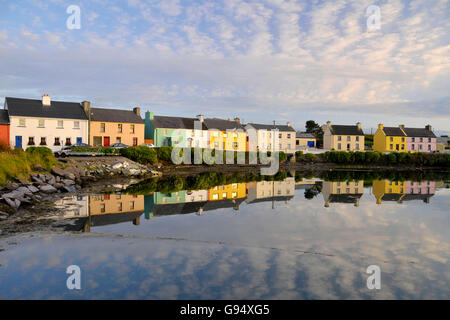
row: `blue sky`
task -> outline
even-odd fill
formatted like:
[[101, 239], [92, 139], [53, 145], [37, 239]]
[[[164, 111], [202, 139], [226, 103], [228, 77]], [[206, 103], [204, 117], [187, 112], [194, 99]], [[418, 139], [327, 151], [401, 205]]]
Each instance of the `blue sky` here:
[[[395, 126], [399, 124], [421, 127], [429, 123], [436, 129], [450, 131], [450, 5], [448, 0], [412, 1], [391, 0], [375, 1], [300, 1], [266, 0], [180, 1], [175, 0], [153, 1], [130, 0], [126, 1], [0, 0], [0, 102], [7, 96], [38, 98], [44, 93], [50, 94], [53, 99], [74, 101], [89, 100], [97, 107], [129, 108], [136, 106], [163, 115], [194, 116], [198, 114], [228, 118], [238, 116], [246, 122], [292, 122], [297, 129], [303, 129], [306, 120], [313, 119], [322, 124], [329, 120], [335, 123], [355, 123], [361, 120], [365, 129], [374, 128], [379, 122]], [[77, 4], [81, 10], [81, 30], [68, 30], [66, 8]], [[380, 30], [368, 30], [366, 9], [371, 5], [380, 6]]]

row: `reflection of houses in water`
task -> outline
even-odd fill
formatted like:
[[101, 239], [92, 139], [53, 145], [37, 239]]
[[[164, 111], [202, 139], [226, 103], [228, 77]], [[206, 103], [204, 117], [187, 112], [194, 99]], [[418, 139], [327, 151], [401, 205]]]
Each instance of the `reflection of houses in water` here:
[[196, 213], [200, 215], [207, 211], [224, 208], [231, 208], [238, 210], [240, 205], [246, 196], [246, 183], [235, 183], [214, 187], [208, 190], [201, 190], [183, 191], [167, 194], [156, 192], [152, 195], [146, 196], [145, 201], [145, 216], [147, 220], [154, 216], [158, 216], [180, 214]]
[[246, 203], [253, 203], [269, 201], [282, 201], [287, 202], [294, 197], [295, 189], [296, 187], [295, 178], [289, 177], [282, 181], [267, 181], [249, 182], [248, 187]]
[[376, 203], [380, 204], [384, 201], [394, 201], [401, 203], [404, 201], [417, 200], [421, 200], [425, 202], [425, 203], [429, 203], [430, 199], [435, 193], [435, 181], [424, 181], [420, 182], [406, 181], [398, 181], [378, 180], [373, 182], [373, 193], [376, 199]]
[[360, 199], [364, 192], [364, 183], [363, 179], [358, 181], [339, 181], [335, 182], [329, 181], [323, 181], [322, 193], [324, 198], [325, 203], [325, 207], [329, 207], [331, 203], [353, 203], [356, 207], [359, 206]]
[[78, 218], [87, 217], [89, 214], [89, 197], [86, 195], [79, 195], [75, 196], [67, 196], [54, 202], [55, 208], [59, 209], [59, 215], [53, 218], [65, 218], [63, 219], [72, 218]]

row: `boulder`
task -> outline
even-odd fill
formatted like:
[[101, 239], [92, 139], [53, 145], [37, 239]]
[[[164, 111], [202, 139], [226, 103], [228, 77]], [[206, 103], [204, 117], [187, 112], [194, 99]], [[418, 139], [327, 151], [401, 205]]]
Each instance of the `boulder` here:
[[64, 179], [63, 178], [62, 183], [67, 186], [68, 185], [74, 185], [75, 183], [76, 182], [70, 179]]
[[114, 163], [111, 167], [112, 167], [112, 169], [116, 170], [120, 169], [124, 167], [124, 164], [120, 162], [116, 162], [118, 163]]
[[62, 189], [64, 186], [64, 184], [58, 182], [53, 185], [56, 189]]
[[54, 193], [58, 190], [56, 188], [52, 186], [47, 184], [48, 185], [43, 185], [39, 187], [40, 190], [45, 193]]
[[32, 175], [31, 180], [40, 184], [45, 183], [37, 176], [33, 176]]
[[2, 198], [6, 200], [7, 199], [22, 199], [24, 196], [24, 192], [17, 190], [15, 190], [8, 193], [3, 194], [2, 197]]
[[66, 185], [65, 187], [64, 185], [62, 189], [67, 192], [75, 192], [76, 190], [75, 186], [71, 185]]
[[66, 171], [62, 169], [57, 167], [53, 167], [51, 171], [51, 173], [57, 176], [65, 177], [64, 176], [64, 175], [66, 172]]
[[29, 185], [27, 188], [33, 193], [39, 192], [39, 189], [32, 185]]
[[72, 180], [75, 180], [76, 177], [75, 174], [68, 172], [67, 171], [64, 175], [64, 178]]
[[12, 182], [8, 182], [8, 184], [7, 182], [5, 186], [6, 188], [6, 189], [10, 190], [14, 190], [18, 188], [20, 185], [17, 183]]
[[15, 190], [21, 192], [24, 194], [30, 194], [34, 193], [27, 187], [23, 186], [18, 188]]
[[4, 198], [6, 203], [12, 208], [16, 211], [17, 211], [20, 206], [21, 202], [17, 199]]

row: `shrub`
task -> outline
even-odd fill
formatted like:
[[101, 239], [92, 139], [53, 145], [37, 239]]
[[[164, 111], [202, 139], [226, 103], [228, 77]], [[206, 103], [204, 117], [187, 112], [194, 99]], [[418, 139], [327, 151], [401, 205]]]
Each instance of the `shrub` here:
[[311, 163], [315, 161], [316, 161], [317, 157], [316, 155], [311, 153], [308, 153], [304, 155], [304, 160], [307, 162]]
[[135, 147], [131, 147], [119, 149], [121, 155], [139, 163], [144, 164], [155, 164], [157, 161], [157, 153], [155, 149], [144, 146], [137, 146]]
[[296, 151], [295, 156], [296, 158], [296, 162], [301, 162], [303, 159], [303, 151]]
[[49, 156], [53, 156], [53, 153], [51, 149], [47, 147], [29, 147], [26, 149], [26, 153], [32, 154], [36, 153], [40, 155], [45, 157]]
[[279, 162], [284, 162], [286, 161], [288, 157], [287, 154], [281, 151], [279, 153]]
[[158, 160], [159, 160], [171, 163], [172, 162], [171, 158], [172, 152], [173, 147], [169, 146], [164, 146], [157, 149], [157, 156]]

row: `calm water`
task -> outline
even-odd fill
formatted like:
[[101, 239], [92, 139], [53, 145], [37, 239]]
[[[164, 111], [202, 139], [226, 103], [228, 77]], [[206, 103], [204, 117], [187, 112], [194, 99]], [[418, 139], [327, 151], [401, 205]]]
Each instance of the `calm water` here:
[[[415, 298], [450, 299], [450, 212], [450, 191], [442, 181], [402, 182], [379, 180], [370, 183], [364, 180], [332, 182], [315, 179], [298, 181], [289, 177], [283, 181], [266, 181], [230, 184], [203, 190], [138, 195], [120, 194], [68, 197], [56, 203], [64, 209], [58, 220], [64, 230], [78, 232], [24, 234], [0, 239], [0, 299], [28, 298], [49, 298], [194, 299], [403, 299]], [[66, 267], [74, 264], [81, 268], [81, 290], [68, 290], [66, 286]], [[366, 283], [368, 275], [365, 271], [369, 265], [378, 265], [381, 270], [381, 290], [368, 290]]]

